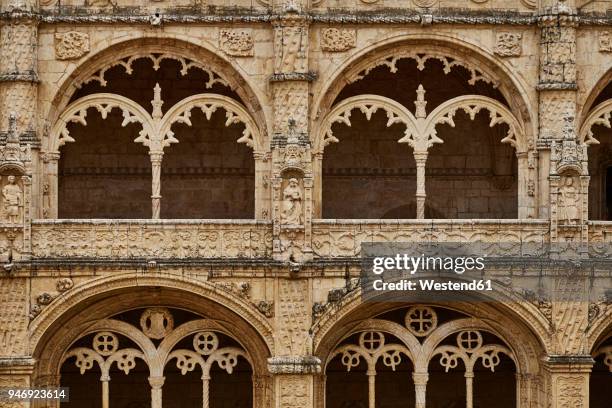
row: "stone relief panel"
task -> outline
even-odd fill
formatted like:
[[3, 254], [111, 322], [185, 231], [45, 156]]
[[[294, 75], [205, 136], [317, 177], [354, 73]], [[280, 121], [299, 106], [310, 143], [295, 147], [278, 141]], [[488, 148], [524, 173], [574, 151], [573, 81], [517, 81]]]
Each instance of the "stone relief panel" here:
[[307, 69], [308, 33], [308, 28], [299, 24], [294, 25], [280, 26], [275, 27], [275, 37], [274, 41], [275, 55], [275, 74], [306, 73]]
[[[12, 112], [20, 112], [16, 119], [16, 129], [18, 133], [31, 132], [35, 132], [35, 120], [37, 93], [37, 85], [29, 82], [13, 82], [8, 86], [0, 86], [0, 101], [10, 101], [10, 108]], [[0, 113], [0, 129], [4, 130], [9, 128], [10, 111], [2, 110]]]
[[28, 75], [34, 75], [36, 71], [36, 67], [37, 63], [35, 50], [37, 45], [37, 30], [35, 25], [23, 23], [15, 23], [11, 24], [3, 24], [0, 31], [0, 47], [3, 51], [3, 56], [0, 60], [0, 75], [9, 75], [13, 74]]
[[78, 258], [145, 257], [170, 258], [188, 258], [192, 257], [211, 258], [246, 257], [255, 258], [268, 257], [272, 250], [271, 225], [249, 225], [237, 226], [233, 224], [223, 225], [205, 224], [181, 224], [166, 228], [160, 225], [95, 223], [58, 223], [35, 221], [32, 229], [33, 241], [33, 256], [43, 258], [74, 257]]
[[[279, 349], [276, 355], [304, 355], [306, 351], [304, 343], [306, 339], [309, 326], [309, 320], [310, 314], [307, 308], [308, 300], [308, 282], [305, 280], [292, 280], [284, 279], [279, 281], [278, 296], [278, 311]], [[295, 405], [302, 407], [306, 405]]]
[[55, 33], [55, 50], [56, 58], [60, 60], [65, 60], [78, 59], [90, 52], [89, 34], [75, 31], [71, 31], [64, 33]]
[[607, 53], [612, 52], [612, 37], [609, 31], [603, 31], [599, 33], [599, 51], [602, 52]]
[[28, 303], [27, 298], [27, 283], [26, 279], [16, 278], [3, 278], [0, 284], [0, 303], [2, 307], [0, 310], [0, 356], [7, 356], [24, 355], [26, 351], [25, 334], [28, 324], [26, 307]]
[[307, 133], [308, 129], [308, 83], [304, 81], [285, 81], [274, 84], [273, 92], [274, 96], [274, 133], [287, 133], [289, 129], [289, 119], [293, 119], [295, 126], [295, 132], [303, 134]]
[[562, 91], [551, 91], [541, 96], [544, 99], [539, 103], [540, 132], [539, 139], [548, 139], [561, 138], [565, 124], [560, 118], [569, 118], [573, 123], [575, 116], [575, 111], [576, 107], [575, 96], [574, 92]]
[[522, 33], [501, 32], [497, 32], [496, 35], [495, 54], [504, 57], [511, 57], [520, 56], [522, 53]]
[[558, 391], [558, 396], [557, 407], [562, 408], [583, 408], [586, 403], [584, 399], [586, 393], [585, 386], [585, 382], [582, 377], [574, 376], [558, 376], [556, 383], [556, 387]]
[[310, 378], [305, 376], [284, 376], [279, 379], [280, 397], [280, 402], [278, 406], [284, 408], [301, 408], [308, 407], [311, 403], [311, 399], [309, 391], [309, 384]]
[[330, 52], [341, 52], [346, 51], [356, 46], [356, 36], [357, 38], [356, 30], [352, 29], [327, 28], [321, 31], [321, 46], [322, 50]]
[[244, 57], [254, 56], [254, 42], [251, 29], [237, 29], [239, 30], [222, 29], [219, 33], [219, 46], [222, 51], [231, 56]]

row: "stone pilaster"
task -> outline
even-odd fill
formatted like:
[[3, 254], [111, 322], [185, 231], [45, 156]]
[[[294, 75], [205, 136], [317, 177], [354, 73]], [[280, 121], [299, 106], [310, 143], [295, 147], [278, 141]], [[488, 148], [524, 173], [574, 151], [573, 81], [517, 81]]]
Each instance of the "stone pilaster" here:
[[307, 18], [299, 13], [304, 9], [300, 1], [277, 2], [275, 7], [282, 14], [273, 22], [274, 32], [274, 74], [270, 78], [274, 111], [272, 151], [272, 214], [274, 241], [274, 255], [275, 259], [299, 263], [312, 258], [311, 243], [311, 224], [313, 208], [313, 175], [308, 122], [310, 81], [314, 80], [314, 75], [308, 71], [308, 53], [309, 23]]
[[540, 190], [549, 192], [547, 197], [541, 196], [541, 208], [550, 206], [551, 230], [551, 241], [586, 239], [587, 205], [582, 204], [587, 198], [588, 184], [587, 167], [582, 165], [587, 159], [578, 143], [576, 125], [577, 110], [576, 101], [576, 39], [577, 17], [573, 8], [562, 0], [554, 3], [545, 8], [538, 21], [540, 35], [539, 100], [539, 136], [538, 140], [540, 173], [549, 175], [548, 180], [541, 178]]
[[[31, 377], [35, 366], [35, 362], [33, 359], [26, 357], [12, 357], [8, 358], [0, 358], [0, 388], [31, 388]], [[26, 408], [30, 407], [30, 404], [26, 402], [18, 402], [7, 405], [13, 408]]]
[[[0, 142], [6, 152], [9, 132], [15, 132], [17, 142], [24, 148], [29, 145], [33, 148], [38, 148], [37, 125], [36, 117], [38, 92], [37, 53], [38, 22], [31, 13], [37, 11], [37, 2], [33, 0], [9, 0], [4, 2], [0, 11], [7, 13], [5, 19], [1, 22], [0, 33]], [[38, 202], [36, 169], [38, 161], [35, 155], [28, 158], [28, 164], [33, 170], [28, 169], [27, 178], [22, 168], [17, 171], [3, 167], [2, 175], [10, 174], [25, 177], [19, 177], [22, 190], [27, 192], [27, 209], [23, 203], [19, 213], [27, 227], [29, 235], [29, 219], [37, 216]], [[23, 241], [29, 247], [29, 236]], [[27, 247], [24, 252], [29, 252]], [[7, 161], [5, 156], [3, 162]]]
[[310, 356], [293, 356], [291, 357], [273, 357], [268, 360], [268, 368], [270, 372], [274, 377], [275, 408], [302, 408], [312, 406], [315, 393], [315, 377], [321, 373], [321, 363], [318, 358]]
[[589, 401], [589, 376], [593, 363], [591, 356], [587, 355], [564, 355], [562, 356], [550, 356], [546, 359], [545, 364], [548, 400], [548, 407], [553, 408], [563, 408], [567, 407], [578, 408], [584, 408], [588, 407]]

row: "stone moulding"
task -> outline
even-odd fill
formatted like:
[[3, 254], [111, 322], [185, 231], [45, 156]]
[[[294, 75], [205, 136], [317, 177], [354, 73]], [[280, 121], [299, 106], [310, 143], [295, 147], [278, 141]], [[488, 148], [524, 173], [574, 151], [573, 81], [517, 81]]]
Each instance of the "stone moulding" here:
[[[192, 222], [178, 222], [162, 221], [158, 222], [114, 220], [102, 222], [71, 222], [65, 220], [61, 222], [45, 221], [35, 221], [32, 228], [35, 244], [33, 250], [35, 257], [42, 258], [74, 257], [79, 258], [110, 258], [114, 257], [133, 258], [177, 259], [184, 258], [226, 258], [230, 257], [264, 258], [269, 256], [272, 250], [271, 225], [262, 222], [246, 220], [242, 222], [218, 220], [208, 223], [198, 221]], [[54, 243], [46, 246], [45, 242]]]
[[282, 356], [278, 357], [273, 357], [268, 359], [268, 369], [271, 374], [316, 374], [321, 372], [321, 361], [318, 357], [312, 356]]
[[[538, 16], [530, 12], [501, 12], [481, 10], [477, 12], [440, 12], [434, 15], [430, 13], [419, 14], [411, 10], [404, 13], [396, 13], [391, 14], [382, 12], [359, 13], [341, 12], [315, 12], [298, 14], [303, 18], [315, 23], [352, 24], [421, 24], [430, 17], [432, 23], [444, 24], [497, 25], [508, 25], [527, 26], [537, 24]], [[76, 15], [66, 10], [61, 14], [44, 11], [40, 13], [30, 12], [6, 12], [0, 13], [0, 20], [34, 19], [47, 24], [82, 23], [121, 23], [130, 24], [134, 23], [151, 24], [151, 14], [132, 15], [103, 13]], [[247, 12], [243, 13], [221, 12], [215, 15], [207, 14], [179, 14], [171, 12], [167, 14], [161, 14], [164, 22], [186, 24], [195, 23], [268, 23], [281, 17], [278, 15], [262, 12]], [[575, 16], [581, 26], [607, 26], [612, 25], [612, 17], [604, 14], [585, 14]]]

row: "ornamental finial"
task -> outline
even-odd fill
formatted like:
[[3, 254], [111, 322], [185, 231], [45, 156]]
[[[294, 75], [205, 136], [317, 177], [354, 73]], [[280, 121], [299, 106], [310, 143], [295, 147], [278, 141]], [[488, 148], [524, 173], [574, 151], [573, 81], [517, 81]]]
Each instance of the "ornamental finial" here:
[[422, 84], [420, 84], [417, 89], [416, 94], [417, 92], [417, 100], [414, 102], [416, 107], [416, 111], [415, 114], [416, 118], [426, 118], [427, 114], [425, 108], [427, 104], [427, 102], [424, 97], [426, 92]]
[[161, 119], [163, 116], [161, 108], [163, 104], [163, 102], [161, 99], [161, 88], [158, 82], [155, 86], [154, 89], [154, 98], [151, 102], [153, 107], [152, 117], [155, 119]]

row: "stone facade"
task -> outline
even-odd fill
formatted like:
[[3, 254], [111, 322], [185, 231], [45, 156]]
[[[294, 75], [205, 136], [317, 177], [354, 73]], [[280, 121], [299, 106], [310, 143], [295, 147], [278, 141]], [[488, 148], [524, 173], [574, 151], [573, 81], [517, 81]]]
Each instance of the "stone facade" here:
[[[568, 0], [256, 0], [165, 0], [4, 0], [0, 14], [0, 387], [71, 387], [71, 407], [158, 407], [167, 406], [312, 408], [477, 406], [563, 408], [608, 406], [612, 364], [611, 248], [612, 236], [612, 22], [609, 2]], [[397, 241], [422, 242], [505, 243], [498, 255], [508, 255], [489, 272], [503, 288], [494, 302], [364, 304], [359, 286], [361, 243]], [[570, 263], [542, 264], [510, 253], [531, 243], [578, 248]], [[513, 278], [552, 274], [552, 298], [511, 290]], [[0, 402], [0, 407], [56, 407], [56, 402]]]

